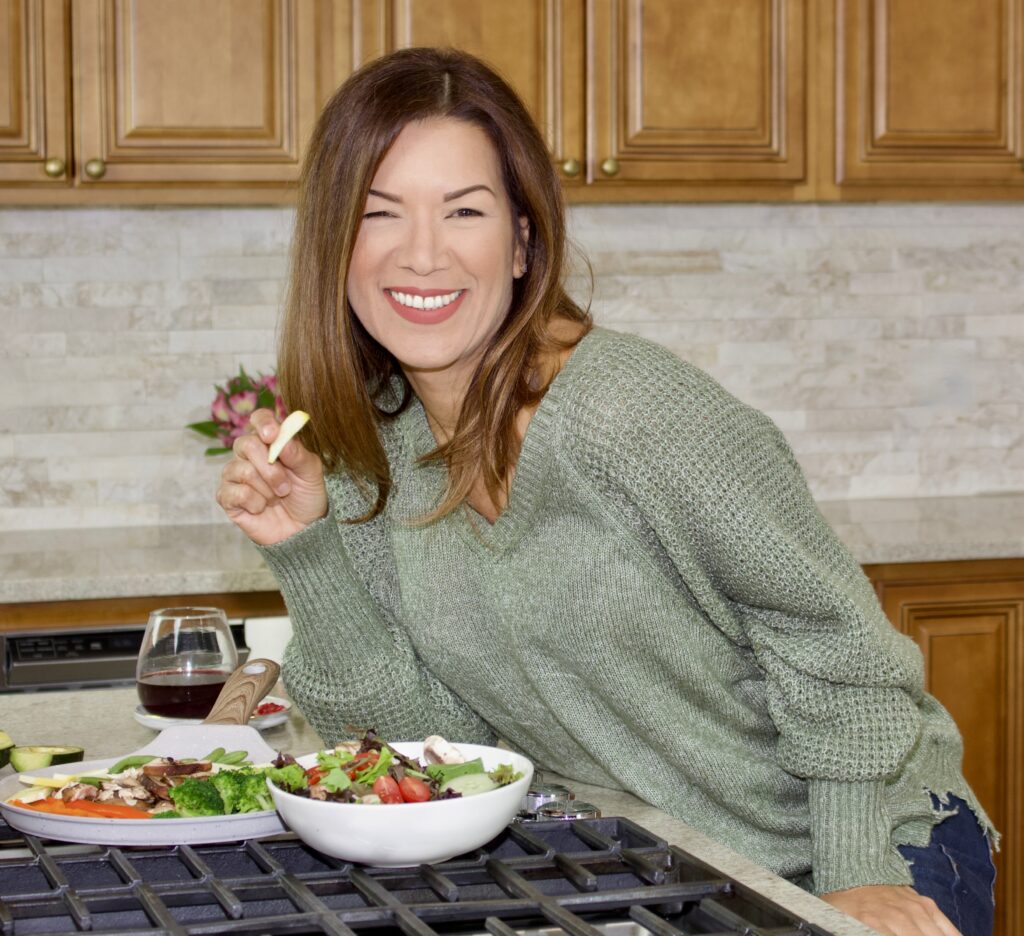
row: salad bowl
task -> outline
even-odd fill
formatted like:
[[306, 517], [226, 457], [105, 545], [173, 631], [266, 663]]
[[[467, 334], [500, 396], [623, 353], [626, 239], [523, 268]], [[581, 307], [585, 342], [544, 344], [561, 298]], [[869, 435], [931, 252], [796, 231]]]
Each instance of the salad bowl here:
[[[296, 796], [268, 782], [278, 813], [286, 825], [315, 850], [342, 860], [382, 867], [398, 867], [442, 862], [484, 845], [500, 833], [519, 811], [521, 801], [528, 789], [535, 769], [527, 758], [508, 750], [480, 745], [456, 743], [455, 747], [468, 761], [479, 757], [488, 771], [506, 763], [523, 776], [509, 784], [487, 792], [457, 798], [394, 804], [368, 804], [325, 801]], [[423, 762], [423, 742], [400, 742], [389, 745], [397, 752]], [[300, 766], [309, 767], [318, 763], [315, 752], [297, 759]]]

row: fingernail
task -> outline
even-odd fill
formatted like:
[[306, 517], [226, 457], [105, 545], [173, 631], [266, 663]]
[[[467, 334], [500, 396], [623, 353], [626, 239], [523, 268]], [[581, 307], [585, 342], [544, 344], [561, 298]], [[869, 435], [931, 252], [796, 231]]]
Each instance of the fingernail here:
[[280, 496], [285, 496], [289, 493], [290, 489], [290, 485], [286, 482], [279, 485], [276, 489], [276, 493]]

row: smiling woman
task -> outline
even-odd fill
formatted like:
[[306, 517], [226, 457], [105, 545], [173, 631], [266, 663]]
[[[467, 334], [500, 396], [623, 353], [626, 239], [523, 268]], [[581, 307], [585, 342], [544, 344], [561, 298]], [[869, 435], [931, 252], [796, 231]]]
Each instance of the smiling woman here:
[[442, 517], [469, 499], [486, 516], [496, 517], [507, 498], [523, 428], [521, 414], [535, 408], [566, 354], [590, 327], [590, 317], [569, 298], [562, 285], [566, 243], [561, 189], [540, 134], [519, 99], [499, 77], [477, 60], [462, 53], [415, 49], [381, 59], [352, 77], [326, 107], [312, 139], [303, 178], [293, 252], [293, 275], [279, 358], [281, 386], [290, 406], [315, 414], [309, 437], [329, 468], [342, 464], [377, 495], [367, 512], [371, 517], [384, 507], [391, 484], [390, 468], [376, 431], [415, 396], [432, 398], [426, 408], [438, 445], [430, 456], [448, 467], [447, 495], [428, 514]]
[[273, 465], [266, 453], [282, 428], [269, 410], [257, 411], [225, 470], [217, 497], [229, 516], [258, 544], [281, 585], [295, 630], [282, 666], [288, 689], [310, 722], [328, 743], [365, 724], [395, 739], [435, 734], [489, 746], [502, 737], [544, 768], [583, 782], [630, 791], [893, 936], [985, 936], [992, 923], [990, 823], [961, 774], [962, 744], [952, 719], [924, 689], [921, 652], [888, 624], [868, 581], [818, 513], [795, 459], [777, 427], [701, 372], [653, 343], [597, 328], [563, 291], [564, 219], [558, 181], [538, 131], [509, 87], [482, 63], [463, 53], [418, 48], [387, 55], [351, 77], [327, 107], [313, 139], [297, 217], [292, 290], [282, 334], [281, 377], [286, 403], [311, 413], [311, 435], [287, 444]]

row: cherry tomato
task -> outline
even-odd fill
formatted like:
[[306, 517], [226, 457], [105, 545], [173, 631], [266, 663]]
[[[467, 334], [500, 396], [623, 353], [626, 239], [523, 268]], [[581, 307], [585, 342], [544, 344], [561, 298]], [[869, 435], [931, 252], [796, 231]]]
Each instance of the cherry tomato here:
[[318, 765], [310, 767], [306, 771], [306, 772], [310, 786], [314, 785], [320, 782], [327, 772], [321, 767]]
[[406, 776], [399, 782], [399, 789], [403, 798], [404, 802], [424, 802], [430, 799], [430, 789], [427, 783], [416, 777]]
[[371, 790], [380, 798], [381, 802], [387, 804], [400, 803], [404, 802], [399, 786], [395, 780], [390, 776], [386, 774], [376, 779]]

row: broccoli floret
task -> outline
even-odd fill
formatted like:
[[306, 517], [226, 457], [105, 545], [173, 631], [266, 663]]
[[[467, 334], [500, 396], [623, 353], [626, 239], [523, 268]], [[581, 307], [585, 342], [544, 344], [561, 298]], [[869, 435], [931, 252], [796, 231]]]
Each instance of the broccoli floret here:
[[185, 780], [179, 785], [170, 789], [169, 794], [179, 815], [183, 817], [199, 817], [225, 814], [224, 801], [214, 784], [209, 780], [189, 778]]
[[163, 810], [163, 811], [151, 814], [151, 817], [161, 819], [181, 818], [181, 814], [175, 810]]
[[220, 771], [211, 780], [223, 799], [225, 813], [245, 813], [269, 810], [274, 808], [272, 798], [266, 784], [266, 776], [264, 772], [250, 769]]

